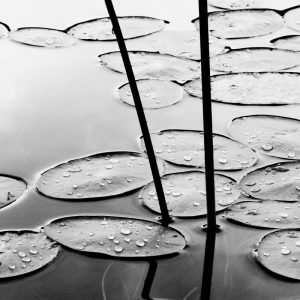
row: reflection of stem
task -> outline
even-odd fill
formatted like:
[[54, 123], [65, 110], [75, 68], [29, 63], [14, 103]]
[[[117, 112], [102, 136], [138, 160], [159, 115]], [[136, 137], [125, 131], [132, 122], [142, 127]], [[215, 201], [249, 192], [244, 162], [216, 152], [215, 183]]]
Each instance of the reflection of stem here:
[[102, 295], [104, 300], [107, 300], [105, 292], [105, 282], [106, 276], [109, 270], [113, 264], [113, 263], [114, 262], [110, 263], [103, 274], [102, 281]]
[[216, 233], [215, 229], [211, 229], [210, 231], [208, 228], [207, 233], [205, 249], [204, 262], [203, 270], [202, 283], [201, 296], [201, 300], [209, 300], [210, 298], [213, 270], [214, 254]]
[[149, 267], [147, 275], [145, 281], [142, 293], [142, 299], [148, 300], [152, 300], [152, 298], [150, 298], [150, 294], [152, 286], [155, 276], [157, 269], [157, 263], [156, 261], [152, 259], [153, 260], [149, 260]]

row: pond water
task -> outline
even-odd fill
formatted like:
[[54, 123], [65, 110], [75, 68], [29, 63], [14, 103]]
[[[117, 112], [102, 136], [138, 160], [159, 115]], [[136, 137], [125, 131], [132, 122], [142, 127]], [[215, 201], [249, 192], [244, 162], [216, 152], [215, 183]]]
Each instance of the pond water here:
[[[141, 133], [135, 109], [116, 99], [112, 92], [126, 80], [126, 76], [109, 70], [99, 65], [96, 57], [102, 53], [118, 50], [117, 42], [91, 42], [77, 41], [75, 46], [58, 49], [50, 49], [27, 46], [13, 42], [8, 39], [0, 39], [0, 63], [3, 74], [0, 84], [1, 97], [0, 114], [0, 173], [23, 177], [29, 185], [28, 191], [14, 203], [0, 210], [0, 229], [38, 229], [49, 221], [62, 216], [81, 214], [113, 214], [144, 217], [155, 219], [154, 215], [138, 203], [138, 191], [125, 196], [99, 201], [70, 202], [51, 199], [39, 194], [34, 187], [38, 176], [43, 170], [66, 160], [99, 152], [123, 150], [139, 151], [137, 140]], [[127, 261], [82, 254], [65, 249], [56, 261], [44, 269], [24, 277], [0, 282], [1, 291], [0, 299], [6, 300], [27, 299], [70, 299], [74, 300], [113, 299], [135, 299], [140, 297], [149, 265], [147, 261]], [[278, 300], [297, 299], [300, 294], [300, 283], [276, 278], [261, 268], [250, 255], [256, 243], [268, 230], [254, 229], [231, 224], [219, 214], [218, 223], [225, 229], [217, 235], [211, 299], [229, 300], [234, 299], [244, 300], [255, 299]], [[206, 222], [205, 218], [184, 220], [176, 219], [173, 226], [185, 234], [189, 246], [177, 255], [159, 260], [151, 292], [151, 298], [182, 299], [192, 291], [201, 288], [203, 261], [206, 234], [199, 228]], [[35, 26], [64, 29], [78, 22], [108, 15], [103, 1], [60, 0], [10, 0], [1, 4], [0, 21], [9, 25], [12, 30], [22, 27]], [[197, 1], [188, 0], [118, 0], [114, 2], [117, 15], [136, 15], [156, 17], [170, 21], [166, 29], [182, 31], [194, 30], [194, 26], [190, 21], [197, 16]], [[150, 131], [156, 131], [170, 128], [203, 130], [201, 100], [184, 94], [184, 100], [173, 106], [157, 110], [147, 110], [146, 114]], [[227, 134], [227, 125], [232, 118], [248, 114], [265, 113], [298, 118], [300, 113], [299, 106], [242, 106], [213, 103], [214, 132]], [[293, 30], [284, 27], [278, 31], [262, 37], [229, 41], [227, 45], [233, 48], [252, 46], [269, 46], [268, 41], [281, 35], [296, 34]], [[129, 50], [153, 50], [150, 42], [154, 35], [126, 42]], [[299, 4], [299, 1], [283, 1], [269, 1], [274, 8], [281, 9]], [[259, 154], [259, 161], [256, 167], [279, 161]], [[238, 181], [246, 171], [222, 172]]]

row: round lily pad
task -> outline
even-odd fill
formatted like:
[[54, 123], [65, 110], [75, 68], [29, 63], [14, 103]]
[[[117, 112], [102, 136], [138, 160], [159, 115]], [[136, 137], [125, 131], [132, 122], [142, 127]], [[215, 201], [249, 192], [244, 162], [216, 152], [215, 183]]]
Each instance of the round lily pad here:
[[[278, 13], [273, 10], [259, 9], [244, 9], [242, 10], [225, 11], [213, 12], [209, 14], [209, 30], [211, 34], [217, 37], [226, 39], [245, 38], [254, 37], [268, 34], [273, 32], [279, 29], [283, 25], [284, 21], [282, 17]], [[195, 22], [199, 22], [199, 18]]]
[[[161, 131], [160, 132], [151, 134], [151, 136], [156, 156], [160, 158], [175, 164], [194, 167], [204, 167], [204, 138], [203, 131], [170, 129]], [[227, 137], [218, 134], [214, 134], [213, 143], [214, 141], [214, 162], [216, 170], [240, 170], [251, 166], [255, 164], [257, 160], [255, 152], [248, 147], [237, 142]], [[143, 143], [143, 139], [141, 139], [142, 148], [145, 150]]]
[[244, 116], [233, 119], [229, 126], [229, 133], [234, 139], [244, 144], [248, 145], [252, 148], [262, 153], [270, 156], [288, 159], [300, 159], [300, 120], [277, 116], [269, 115], [253, 115], [249, 116]]
[[15, 178], [2, 175], [0, 175], [0, 208], [4, 207], [10, 204], [15, 201], [23, 194], [26, 189], [27, 186], [25, 182], [20, 179]]
[[[184, 57], [190, 59], [197, 60], [201, 60], [200, 49], [200, 45], [199, 32], [195, 31], [163, 31], [156, 34], [153, 43], [156, 50], [163, 54], [168, 54], [173, 55], [179, 57]], [[209, 37], [210, 45], [210, 55], [213, 56], [221, 53], [226, 52], [224, 45], [220, 40], [212, 36]]]
[[2, 38], [8, 36], [9, 32], [10, 32], [10, 28], [4, 23], [0, 22], [0, 38]]
[[261, 6], [261, 1], [257, 0], [209, 0], [209, 4], [216, 7], [221, 8], [229, 9], [233, 10], [238, 9], [257, 8], [260, 8]]
[[[269, 73], [267, 72], [256, 73], [250, 72], [248, 73], [236, 73], [211, 76], [211, 92], [213, 101], [243, 105], [277, 105], [296, 104], [300, 103], [300, 73], [276, 72]], [[191, 95], [197, 97], [202, 98], [202, 84], [200, 79], [196, 79], [186, 83], [183, 88]]]
[[181, 251], [186, 245], [185, 239], [180, 232], [171, 227], [165, 227], [158, 223], [146, 220], [140, 219], [112, 216], [72, 216], [55, 220], [44, 228], [44, 232], [50, 237], [63, 245], [78, 251], [97, 253], [117, 257], [126, 257], [141, 258], [167, 255]]
[[233, 73], [246, 72], [265, 72], [278, 71], [288, 69], [300, 65], [300, 54], [296, 52], [292, 51], [279, 49], [269, 48], [244, 48], [242, 49], [238, 49], [232, 50], [226, 53], [220, 54], [211, 58], [211, 68], [217, 71]]
[[[183, 88], [179, 85], [171, 81], [148, 79], [145, 80], [138, 80], [136, 81], [142, 103], [144, 109], [157, 109], [167, 107], [175, 104], [182, 100], [183, 96]], [[118, 92], [120, 100], [130, 105], [135, 106], [134, 102], [129, 84], [127, 83], [118, 88]]]
[[53, 48], [60, 47], [65, 47], [73, 45], [75, 43], [75, 39], [71, 36], [62, 31], [54, 29], [37, 27], [24, 27], [10, 33], [10, 37], [13, 41], [28, 45], [43, 47]]
[[[130, 60], [136, 77], [140, 79], [152, 79], [171, 80], [184, 81], [200, 77], [200, 63], [195, 61], [164, 54], [160, 54], [156, 52], [134, 51], [129, 51]], [[98, 56], [101, 64], [108, 68], [121, 73], [125, 73], [123, 62], [119, 51], [114, 52], [109, 52]]]
[[[74, 159], [56, 166], [42, 173], [37, 184], [37, 189], [43, 194], [50, 197], [71, 200], [78, 200], [90, 198], [96, 198], [113, 196], [125, 193], [141, 187], [152, 180], [152, 175], [148, 159], [138, 153], [121, 151], [115, 152], [102, 153], [82, 158]], [[157, 161], [161, 173], [164, 167], [162, 161]]]
[[[206, 196], [205, 177], [205, 173], [198, 171], [189, 171], [187, 172], [169, 174], [162, 177], [162, 182], [166, 199], [169, 212], [172, 216], [181, 217], [190, 217], [203, 216], [207, 214]], [[236, 182], [232, 179], [226, 176], [215, 174], [216, 211], [219, 211], [223, 210], [230, 205], [239, 197], [240, 193]], [[155, 212], [160, 213], [160, 208], [153, 181], [144, 188], [140, 196], [142, 204]]]
[[270, 271], [278, 275], [297, 280], [300, 280], [300, 270], [299, 266], [300, 260], [300, 229], [283, 229], [269, 233], [263, 237], [261, 239], [258, 243], [257, 248], [255, 251], [257, 261], [264, 267]]
[[[76, 38], [83, 40], [100, 41], [109, 41], [116, 40], [116, 36], [113, 32], [112, 24], [109, 17], [101, 18], [90, 20], [76, 24], [67, 29], [66, 30], [69, 34]], [[163, 29], [167, 21], [149, 17], [135, 16], [127, 16], [125, 17], [118, 17], [118, 19], [122, 32], [124, 39], [130, 39], [145, 36]]]
[[294, 202], [288, 203], [280, 201], [245, 201], [234, 204], [226, 210], [226, 216], [228, 220], [243, 224], [248, 226], [264, 228], [300, 228], [300, 202]]
[[294, 30], [299, 31], [300, 31], [300, 21], [299, 23], [300, 17], [300, 7], [299, 7], [292, 9], [286, 12], [286, 13], [284, 16], [285, 21], [288, 26]]
[[284, 36], [274, 39], [270, 41], [272, 43], [273, 47], [280, 49], [283, 49], [295, 51], [300, 51], [300, 35], [287, 35], [289, 36]]
[[3, 232], [0, 232], [0, 278], [7, 278], [21, 275], [35, 271], [45, 266], [52, 261], [57, 256], [61, 249], [57, 243], [47, 237], [45, 234], [31, 231], [7, 231]]
[[300, 164], [299, 160], [294, 162], [288, 162], [278, 163], [270, 165], [260, 168], [254, 170], [245, 175], [242, 179], [239, 185], [242, 191], [254, 198], [265, 200], [294, 201], [298, 201], [300, 198], [300, 174], [299, 170], [300, 168]]

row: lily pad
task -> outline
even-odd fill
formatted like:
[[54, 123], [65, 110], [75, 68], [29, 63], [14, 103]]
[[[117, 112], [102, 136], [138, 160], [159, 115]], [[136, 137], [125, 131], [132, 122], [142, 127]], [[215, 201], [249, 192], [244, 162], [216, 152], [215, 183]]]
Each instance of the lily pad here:
[[[152, 79], [171, 80], [184, 81], [200, 77], [200, 63], [195, 61], [164, 54], [160, 54], [156, 52], [136, 51], [128, 51], [130, 59], [136, 77], [140, 79]], [[99, 55], [99, 59], [101, 64], [108, 68], [121, 73], [125, 73], [123, 62], [119, 51], [111, 52]]]
[[[43, 194], [50, 197], [71, 200], [78, 200], [92, 198], [98, 198], [119, 195], [139, 188], [146, 184], [152, 180], [152, 175], [148, 159], [138, 153], [132, 152], [120, 151], [116, 152], [101, 153], [94, 155], [69, 161], [56, 166], [44, 172], [40, 177], [37, 184], [37, 189]], [[161, 173], [164, 167], [162, 161], [157, 161]]]
[[[203, 131], [170, 129], [161, 131], [160, 132], [151, 134], [152, 141], [155, 149], [156, 156], [160, 158], [175, 164], [194, 167], [204, 167], [204, 138]], [[255, 164], [257, 160], [255, 152], [248, 147], [237, 142], [227, 137], [218, 134], [214, 134], [214, 161], [216, 170], [240, 170], [251, 166]], [[145, 152], [145, 149], [142, 137], [141, 139], [141, 145]]]
[[257, 8], [259, 8], [261, 7], [261, 0], [260, 1], [258, 0], [209, 0], [209, 4], [216, 7], [221, 8], [234, 10], [237, 9]]
[[[101, 18], [90, 20], [76, 24], [65, 30], [74, 37], [82, 40], [101, 41], [109, 41], [116, 40], [116, 36], [113, 32], [112, 24], [109, 17]], [[117, 17], [121, 28], [124, 39], [130, 39], [145, 36], [161, 30], [164, 28], [166, 21], [154, 18], [149, 17], [135, 16], [128, 16], [124, 17]]]
[[248, 72], [265, 72], [278, 71], [287, 69], [300, 65], [300, 54], [296, 52], [292, 51], [279, 49], [269, 48], [243, 48], [241, 49], [237, 49], [215, 56], [211, 58], [211, 67], [216, 71], [227, 72], [231, 73]]
[[242, 191], [254, 198], [265, 200], [294, 201], [300, 200], [300, 175], [299, 177], [300, 161], [296, 161], [294, 162], [288, 162], [278, 163], [259, 168], [252, 171], [245, 175], [242, 179], [239, 185]]
[[[155, 34], [153, 44], [157, 51], [163, 54], [168, 54], [173, 55], [179, 57], [184, 57], [190, 59], [197, 60], [201, 60], [200, 49], [200, 45], [199, 32], [195, 31], [163, 31]], [[227, 51], [223, 43], [218, 39], [212, 36], [209, 37], [210, 45], [210, 55], [213, 56]]]
[[[209, 14], [209, 30], [211, 34], [217, 37], [227, 39], [246, 38], [260, 36], [264, 35], [269, 34], [277, 30], [283, 25], [284, 21], [282, 17], [278, 13], [273, 10], [259, 9], [244, 9], [242, 10], [225, 11], [213, 12]], [[194, 20], [196, 28], [199, 28], [199, 18]]]
[[181, 251], [186, 245], [185, 239], [180, 232], [171, 227], [165, 227], [158, 223], [146, 220], [131, 218], [112, 216], [72, 216], [55, 220], [44, 228], [45, 233], [50, 237], [63, 245], [78, 251], [97, 253], [117, 257], [126, 257], [141, 258], [167, 255]]
[[277, 116], [269, 115], [253, 115], [251, 116], [245, 116], [236, 118], [232, 120], [229, 126], [229, 133], [234, 139], [249, 146], [257, 151], [270, 156], [288, 159], [300, 159], [300, 120]]
[[[256, 73], [250, 72], [248, 73], [237, 73], [217, 75], [211, 77], [211, 92], [213, 101], [243, 105], [277, 105], [296, 104], [300, 103], [300, 73], [284, 73], [274, 72], [270, 73], [266, 72]], [[191, 95], [197, 97], [202, 98], [202, 84], [200, 79], [196, 79], [188, 82], [184, 85], [184, 89]]]
[[284, 16], [285, 21], [287, 25], [288, 26], [294, 30], [299, 31], [300, 31], [300, 21], [299, 23], [300, 17], [300, 7], [298, 7], [293, 9], [292, 9], [286, 12], [286, 13]]
[[75, 39], [63, 31], [58, 30], [49, 28], [35, 27], [24, 27], [14, 31], [10, 32], [9, 36], [13, 41], [24, 44], [29, 45], [41, 47], [53, 48], [60, 47], [65, 47], [73, 45], [75, 43]]
[[[205, 173], [198, 171], [190, 171], [186, 172], [169, 174], [162, 177], [162, 182], [169, 212], [172, 216], [181, 217], [190, 217], [203, 216], [207, 214], [206, 196], [205, 177]], [[216, 205], [216, 211], [224, 210], [225, 208], [234, 203], [240, 194], [237, 184], [234, 180], [226, 176], [215, 174], [215, 181]], [[142, 204], [155, 212], [160, 213], [160, 209], [154, 183], [152, 182], [144, 188], [140, 196]]]
[[278, 201], [244, 201], [235, 204], [228, 208], [226, 212], [226, 216], [228, 220], [243, 224], [248, 226], [264, 228], [300, 228], [300, 202], [293, 202], [289, 203]]
[[0, 232], [0, 250], [1, 254], [0, 261], [0, 278], [7, 278], [21, 275], [35, 271], [49, 264], [57, 256], [61, 249], [61, 247], [55, 242], [47, 237], [45, 234], [31, 231], [6, 231], [4, 232]]
[[0, 175], [0, 208], [4, 207], [10, 204], [15, 201], [23, 194], [27, 187], [26, 183], [19, 179], [6, 176], [2, 175]]
[[274, 39], [270, 41], [272, 43], [273, 47], [280, 49], [283, 49], [295, 51], [300, 51], [300, 36], [298, 35], [291, 35], [287, 36], [284, 36]]
[[[136, 81], [142, 103], [144, 109], [157, 109], [167, 107], [175, 104], [182, 100], [183, 96], [183, 88], [179, 85], [171, 81], [145, 79], [147, 80], [138, 80]], [[127, 83], [118, 88], [118, 92], [120, 100], [132, 106], [135, 106], [130, 87], [131, 86]]]
[[0, 38], [2, 38], [8, 36], [10, 29], [5, 23], [0, 22]]
[[261, 239], [258, 243], [257, 248], [254, 253], [256, 253], [256, 258], [259, 263], [264, 267], [270, 271], [278, 275], [297, 280], [300, 280], [300, 270], [299, 266], [300, 256], [300, 230], [294, 229], [295, 230], [287, 229], [280, 230], [269, 233], [263, 237]]

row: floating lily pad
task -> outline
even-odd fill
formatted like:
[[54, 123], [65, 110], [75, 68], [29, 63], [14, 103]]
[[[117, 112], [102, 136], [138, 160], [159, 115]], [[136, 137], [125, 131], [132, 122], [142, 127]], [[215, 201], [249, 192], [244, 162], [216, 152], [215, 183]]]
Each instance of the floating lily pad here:
[[[279, 29], [283, 25], [284, 21], [282, 17], [278, 13], [273, 10], [269, 10], [257, 9], [253, 10], [247, 9], [242, 10], [224, 11], [215, 12], [209, 13], [209, 30], [211, 34], [217, 37], [222, 38], [228, 39], [245, 38], [254, 37], [264, 35], [271, 33]], [[199, 18], [194, 20], [196, 28], [199, 28]]]
[[[129, 51], [130, 60], [136, 77], [140, 79], [152, 79], [171, 80], [184, 81], [200, 77], [200, 63], [192, 60], [186, 59], [164, 54], [160, 54], [156, 52], [134, 51]], [[123, 62], [119, 51], [102, 54], [99, 57], [100, 63], [108, 68], [121, 73], [125, 73]]]
[[4, 232], [0, 232], [0, 278], [5, 278], [22, 275], [28, 273], [35, 271], [45, 266], [52, 261], [57, 256], [61, 249], [59, 245], [44, 234], [31, 231], [8, 231]]
[[288, 69], [300, 65], [300, 54], [296, 52], [286, 50], [270, 48], [245, 48], [241, 49], [237, 49], [215, 56], [211, 58], [211, 66], [213, 70], [232, 73], [247, 72], [265, 72], [278, 71]]
[[[277, 72], [267, 73], [268, 72], [255, 73], [249, 72], [251, 73], [237, 73], [211, 76], [211, 96], [213, 101], [243, 105], [277, 105], [296, 104], [300, 103], [300, 73], [281, 73]], [[197, 97], [202, 98], [202, 84], [200, 79], [196, 79], [188, 82], [184, 85], [184, 89], [191, 95]]]
[[[202, 131], [170, 129], [151, 134], [152, 141], [155, 149], [156, 156], [172, 163], [180, 165], [196, 167], [204, 167], [204, 136]], [[214, 134], [214, 160], [216, 170], [240, 170], [251, 166], [255, 164], [257, 160], [255, 152], [248, 147], [237, 142], [227, 137], [218, 134]], [[145, 150], [142, 138], [142, 148]]]
[[240, 202], [233, 205], [227, 209], [226, 214], [227, 219], [236, 222], [249, 226], [265, 228], [300, 228], [300, 202], [293, 202], [289, 203], [278, 201], [243, 201], [245, 202]]
[[298, 35], [288, 35], [290, 36], [285, 36], [274, 39], [270, 41], [273, 45], [275, 48], [282, 49], [290, 50], [295, 51], [300, 51], [300, 36]]
[[[177, 217], [188, 217], [203, 216], [207, 214], [206, 196], [205, 177], [205, 173], [198, 171], [190, 171], [186, 172], [169, 174], [162, 177], [162, 182], [168, 207], [170, 214]], [[215, 181], [216, 205], [216, 211], [220, 211], [223, 210], [230, 205], [239, 197], [240, 193], [236, 182], [231, 178], [221, 175], [215, 174]], [[140, 196], [142, 204], [155, 212], [160, 213], [160, 209], [154, 183], [152, 182], [144, 188]]]
[[255, 251], [258, 262], [262, 264], [262, 266], [275, 273], [276, 274], [289, 278], [300, 280], [300, 270], [299, 266], [300, 256], [300, 230], [283, 229], [269, 233], [262, 238], [258, 243], [257, 248]]
[[[142, 103], [144, 109], [157, 109], [167, 107], [173, 105], [182, 100], [183, 96], [183, 88], [179, 85], [171, 81], [159, 80], [154, 80], [148, 79], [146, 80], [138, 80], [136, 81]], [[130, 105], [135, 106], [134, 102], [129, 84], [127, 83], [119, 87], [118, 92], [120, 100]]]
[[237, 9], [257, 8], [260, 8], [261, 6], [261, 0], [260, 1], [256, 0], [209, 0], [209, 4], [216, 7], [234, 10]]
[[300, 31], [300, 7], [297, 7], [297, 8], [287, 11], [285, 15], [284, 16], [285, 21], [288, 26], [294, 30], [299, 31]]
[[[116, 40], [116, 36], [113, 32], [112, 24], [109, 17], [102, 18], [90, 20], [76, 24], [66, 30], [70, 34], [76, 38], [83, 40], [102, 41], [107, 41]], [[167, 21], [149, 17], [135, 16], [128, 16], [124, 17], [117, 17], [121, 28], [124, 39], [130, 39], [145, 36], [163, 29]]]
[[[73, 200], [114, 196], [139, 188], [151, 181], [152, 181], [152, 175], [148, 159], [138, 153], [121, 151], [119, 152], [101, 153], [91, 156], [72, 160], [59, 165], [42, 173], [37, 184], [37, 189], [43, 194], [55, 198]], [[163, 171], [163, 162], [157, 161], [160, 171]]]
[[2, 38], [8, 36], [10, 29], [8, 26], [9, 25], [3, 24], [5, 23], [0, 22], [0, 38]]
[[62, 31], [54, 29], [37, 27], [24, 27], [10, 33], [10, 37], [13, 41], [29, 45], [43, 47], [48, 47], [52, 48], [61, 47], [65, 47], [73, 45], [75, 43], [75, 39], [71, 36]]
[[294, 162], [287, 162], [274, 164], [259, 168], [250, 172], [243, 177], [239, 185], [242, 190], [251, 197], [266, 200], [292, 201], [296, 201], [300, 200], [300, 174], [299, 170], [300, 168], [300, 164], [299, 160]]
[[300, 159], [300, 120], [277, 116], [269, 115], [253, 115], [251, 116], [245, 116], [236, 118], [232, 120], [229, 126], [229, 133], [234, 139], [244, 144], [248, 145], [252, 148], [265, 154], [271, 156], [288, 159]]
[[15, 201], [23, 194], [26, 189], [26, 184], [22, 180], [2, 175], [0, 175], [0, 208], [4, 207], [11, 203]]
[[[156, 50], [163, 54], [168, 54], [173, 55], [179, 57], [184, 57], [190, 59], [197, 60], [201, 60], [200, 49], [200, 45], [199, 32], [195, 31], [163, 31], [155, 34], [153, 43]], [[209, 36], [210, 44], [210, 55], [213, 56], [221, 53], [226, 52], [224, 45], [219, 39]]]
[[165, 227], [158, 223], [146, 220], [112, 216], [72, 216], [55, 220], [44, 228], [45, 233], [50, 237], [63, 245], [78, 251], [98, 253], [118, 257], [132, 257], [137, 258], [142, 257], [150, 257], [167, 255], [181, 251], [186, 245], [185, 240], [181, 233], [171, 227]]

